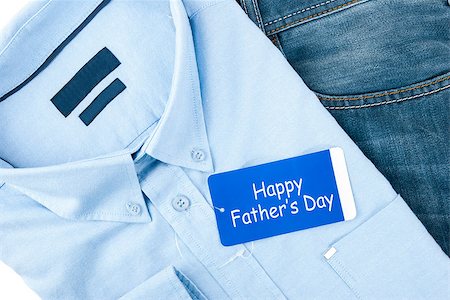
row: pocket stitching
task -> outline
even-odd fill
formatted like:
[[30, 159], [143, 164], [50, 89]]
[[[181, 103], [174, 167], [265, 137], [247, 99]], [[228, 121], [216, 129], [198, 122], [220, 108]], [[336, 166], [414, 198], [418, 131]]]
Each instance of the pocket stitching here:
[[401, 102], [408, 100], [419, 98], [423, 96], [431, 95], [432, 94], [437, 93], [450, 87], [450, 85], [446, 85], [437, 89], [419, 94], [407, 97], [392, 100], [388, 100], [374, 103], [357, 105], [345, 106], [325, 106], [325, 108], [332, 110], [337, 110], [354, 109], [371, 107]]
[[431, 82], [421, 84], [421, 85], [401, 89], [393, 91], [387, 92], [376, 93], [371, 95], [364, 95], [357, 97], [325, 97], [318, 95], [318, 99], [328, 101], [349, 100], [361, 100], [374, 98], [386, 96], [393, 95], [408, 91], [411, 91], [425, 87], [450, 79], [450, 75], [442, 78], [440, 78]]
[[[355, 295], [357, 299], [362, 299], [359, 292], [358, 291], [350, 282], [347, 278], [349, 278], [353, 281], [356, 281], [350, 273], [338, 259], [334, 256], [328, 260], [327, 261], [328, 263], [338, 275], [350, 289]], [[335, 263], [340, 266], [337, 267], [339, 268], [336, 268]]]

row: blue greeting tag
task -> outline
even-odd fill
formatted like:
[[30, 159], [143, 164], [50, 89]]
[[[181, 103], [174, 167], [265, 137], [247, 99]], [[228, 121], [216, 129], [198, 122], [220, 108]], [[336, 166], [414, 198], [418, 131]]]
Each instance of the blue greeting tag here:
[[215, 207], [216, 219], [222, 244], [228, 246], [327, 224], [353, 219], [356, 215], [356, 211], [347, 171], [344, 154], [341, 148], [332, 148], [327, 150], [241, 169], [212, 175], [208, 178], [208, 182], [212, 200]]

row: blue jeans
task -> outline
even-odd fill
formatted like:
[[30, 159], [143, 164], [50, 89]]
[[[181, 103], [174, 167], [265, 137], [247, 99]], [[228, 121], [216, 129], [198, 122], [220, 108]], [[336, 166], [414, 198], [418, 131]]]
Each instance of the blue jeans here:
[[449, 135], [450, 71], [450, 6], [446, 0], [398, 0], [394, 1], [386, 0], [315, 0], [295, 1], [273, 0], [237, 0], [245, 12], [282, 52], [289, 62], [309, 87], [316, 93], [320, 100], [366, 155], [389, 180], [397, 192], [402, 194], [408, 204], [445, 252], [449, 255], [450, 191]]

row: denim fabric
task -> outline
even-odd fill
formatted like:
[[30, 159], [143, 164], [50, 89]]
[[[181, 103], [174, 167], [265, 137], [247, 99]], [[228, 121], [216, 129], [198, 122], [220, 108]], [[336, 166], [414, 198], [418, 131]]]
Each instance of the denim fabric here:
[[[229, 299], [393, 299], [448, 299], [449, 259], [432, 238], [401, 197], [335, 121], [280, 53], [247, 17], [233, 0], [206, 1], [194, 0], [135, 1], [125, 0], [51, 0], [22, 26], [11, 41], [0, 47], [0, 120], [0, 259], [13, 268], [43, 299]], [[209, 175], [336, 147], [343, 148], [358, 215], [351, 220], [227, 247], [221, 245], [207, 182]], [[97, 68], [88, 68], [85, 74], [102, 79], [74, 109], [72, 104], [66, 117], [51, 100], [100, 50], [112, 57], [105, 47], [121, 62], [104, 79]], [[126, 86], [88, 125], [79, 117], [110, 84], [118, 79]], [[188, 204], [183, 211], [175, 203], [181, 196]]]
[[450, 255], [450, 169], [449, 150], [450, 133], [449, 129], [450, 89], [450, 4], [444, 0], [398, 0], [394, 1], [384, 0], [319, 0], [297, 1], [267, 0], [238, 0], [243, 9], [280, 50], [309, 87], [316, 93], [323, 104], [366, 155], [389, 180], [397, 192], [404, 196], [407, 203], [446, 253]]

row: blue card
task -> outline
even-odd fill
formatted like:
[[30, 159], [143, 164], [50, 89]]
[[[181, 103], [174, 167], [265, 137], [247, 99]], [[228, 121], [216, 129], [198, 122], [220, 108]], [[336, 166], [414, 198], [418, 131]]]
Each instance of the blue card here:
[[221, 241], [224, 246], [230, 246], [295, 231], [352, 219], [356, 217], [356, 210], [345, 161], [343, 150], [339, 148], [332, 148], [327, 150], [259, 165], [212, 175], [208, 178], [208, 182]]

